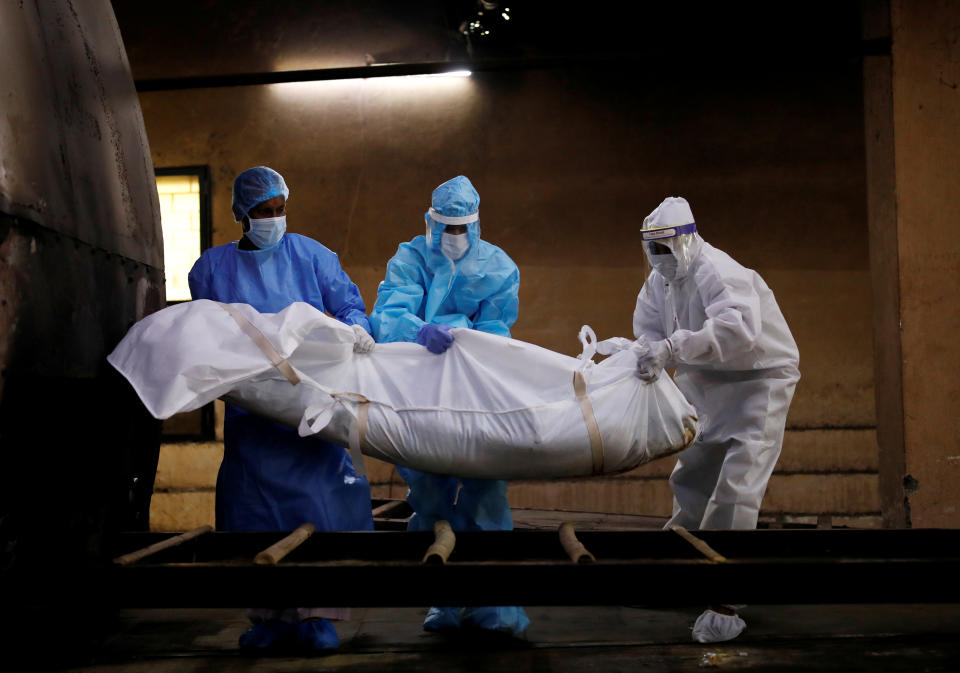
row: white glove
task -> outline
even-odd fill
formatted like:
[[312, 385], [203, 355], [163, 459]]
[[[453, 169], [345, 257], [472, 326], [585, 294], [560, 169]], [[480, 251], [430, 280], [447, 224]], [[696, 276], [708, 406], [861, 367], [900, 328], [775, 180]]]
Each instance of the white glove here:
[[374, 349], [375, 342], [372, 336], [367, 332], [365, 328], [360, 325], [354, 324], [352, 328], [355, 334], [355, 341], [353, 349], [354, 352], [363, 354], [368, 353]]
[[697, 619], [692, 630], [693, 639], [698, 642], [703, 643], [719, 642], [732, 640], [741, 634], [746, 627], [744, 620], [737, 615], [726, 615], [707, 609]]
[[645, 354], [638, 357], [637, 363], [636, 376], [642, 380], [648, 382], [652, 382], [658, 379], [661, 372], [672, 357], [673, 351], [672, 346], [669, 340], [666, 339], [649, 344], [649, 349]]

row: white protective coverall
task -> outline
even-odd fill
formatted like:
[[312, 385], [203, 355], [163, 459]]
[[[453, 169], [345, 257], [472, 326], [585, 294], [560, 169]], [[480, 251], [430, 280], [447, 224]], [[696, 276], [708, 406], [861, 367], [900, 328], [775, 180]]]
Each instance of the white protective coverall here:
[[693, 445], [681, 453], [669, 480], [674, 494], [673, 515], [666, 526], [679, 525], [689, 529], [755, 529], [761, 501], [781, 450], [787, 414], [799, 376], [798, 349], [773, 294], [759, 274], [739, 264], [725, 253], [707, 243], [697, 234], [692, 212], [685, 198], [669, 197], [643, 221], [644, 248], [653, 269], [639, 293], [633, 320], [635, 336], [645, 335], [653, 347], [666, 355], [660, 366], [675, 367], [675, 383], [699, 412], [702, 432]]

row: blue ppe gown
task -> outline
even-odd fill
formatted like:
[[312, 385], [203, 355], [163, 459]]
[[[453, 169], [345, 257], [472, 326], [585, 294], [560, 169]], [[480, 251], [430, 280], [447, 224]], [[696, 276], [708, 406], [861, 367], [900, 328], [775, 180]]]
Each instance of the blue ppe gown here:
[[[377, 301], [370, 317], [377, 342], [415, 342], [419, 327], [428, 323], [470, 328], [507, 337], [518, 316], [519, 271], [508, 255], [498, 247], [479, 239], [479, 226], [476, 221], [467, 225], [470, 247], [464, 256], [454, 261], [442, 254], [440, 239], [444, 227], [432, 222], [428, 212], [427, 221], [430, 239], [422, 235], [400, 245], [396, 254], [388, 263], [385, 280], [379, 284]], [[425, 473], [398, 466], [398, 471], [410, 488], [407, 498], [414, 511], [407, 530], [432, 530], [436, 520], [447, 520], [454, 530], [512, 530], [513, 524], [506, 492], [507, 482], [498, 480], [461, 479]], [[461, 619], [458, 608], [432, 608], [424, 627], [429, 630], [442, 630], [460, 625], [519, 634], [528, 626], [529, 620], [521, 607], [474, 607], [465, 609]]]
[[[291, 530], [308, 521], [319, 530], [373, 530], [369, 484], [365, 478], [357, 476], [348, 453], [342, 447], [311, 437], [299, 437], [297, 430], [227, 405], [224, 426], [224, 457], [217, 477], [216, 502], [216, 526], [218, 530], [255, 531]], [[192, 299], [208, 299], [228, 303], [245, 303], [264, 313], [277, 313], [295, 301], [305, 302], [347, 324], [357, 324], [370, 329], [360, 291], [343, 270], [335, 253], [312, 239], [289, 232], [273, 247], [259, 250], [240, 250], [234, 242], [206, 250], [188, 273]]]

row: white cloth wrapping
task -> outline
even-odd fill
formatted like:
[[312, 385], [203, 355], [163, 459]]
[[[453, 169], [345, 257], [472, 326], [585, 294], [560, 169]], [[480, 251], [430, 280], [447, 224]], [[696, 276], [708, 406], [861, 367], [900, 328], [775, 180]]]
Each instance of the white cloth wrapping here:
[[[231, 404], [299, 428], [301, 435], [315, 434], [328, 441], [347, 446], [352, 432], [364, 454], [398, 465], [436, 474], [488, 479], [526, 479], [572, 477], [624, 471], [654, 459], [680, 451], [692, 442], [698, 430], [696, 412], [667, 376], [646, 384], [635, 377], [636, 354], [645, 344], [616, 338], [602, 343], [601, 352], [621, 349], [599, 364], [591, 360], [596, 344], [580, 360], [516, 340], [467, 329], [454, 329], [455, 343], [442, 355], [434, 355], [416, 343], [380, 343], [368, 354], [353, 353], [355, 334], [350, 327], [299, 301], [276, 314], [261, 314], [248, 305], [198, 300], [168, 307], [137, 322], [107, 359], [132, 385], [151, 414], [160, 419], [197, 408], [219, 397]], [[228, 310], [237, 311], [258, 329], [300, 380], [296, 386], [269, 359]], [[573, 384], [576, 371], [582, 372], [589, 404], [577, 399]], [[593, 416], [600, 433], [591, 446], [588, 417]], [[599, 463], [596, 439], [603, 439]]]

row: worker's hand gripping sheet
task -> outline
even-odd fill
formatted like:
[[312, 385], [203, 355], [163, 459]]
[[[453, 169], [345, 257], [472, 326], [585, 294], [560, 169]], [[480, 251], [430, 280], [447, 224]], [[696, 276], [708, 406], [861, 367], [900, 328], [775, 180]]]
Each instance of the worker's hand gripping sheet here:
[[588, 340], [579, 359], [523, 342], [468, 329], [454, 329], [455, 342], [443, 355], [435, 355], [416, 343], [380, 343], [369, 353], [354, 353], [355, 330], [304, 303], [295, 303], [277, 314], [260, 314], [250, 306], [199, 300], [171, 306], [136, 323], [107, 360], [129, 380], [149, 411], [158, 419], [195, 409], [217, 398], [298, 428], [302, 436], [312, 434], [391, 463], [431, 473], [483, 479], [525, 479], [571, 477], [620, 472], [686, 448], [697, 433], [696, 412], [666, 375], [649, 384], [635, 377], [637, 357], [646, 344], [613, 338], [599, 345], [600, 351], [614, 353], [598, 364], [591, 360], [597, 345]]

